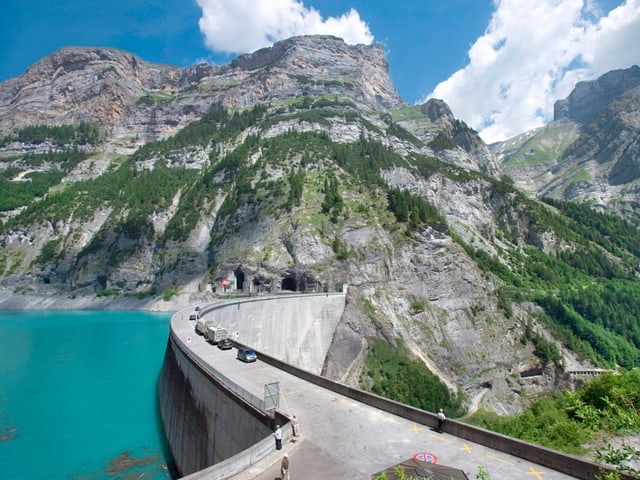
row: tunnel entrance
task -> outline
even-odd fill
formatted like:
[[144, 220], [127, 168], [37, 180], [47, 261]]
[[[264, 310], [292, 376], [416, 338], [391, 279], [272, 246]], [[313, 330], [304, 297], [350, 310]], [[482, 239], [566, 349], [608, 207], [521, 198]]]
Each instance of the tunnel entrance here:
[[241, 268], [237, 268], [234, 272], [236, 279], [236, 289], [239, 291], [243, 291], [244, 285], [245, 275]]
[[282, 281], [282, 286], [281, 288], [284, 292], [284, 290], [291, 291], [297, 291], [297, 283], [295, 279], [291, 278], [284, 278]]

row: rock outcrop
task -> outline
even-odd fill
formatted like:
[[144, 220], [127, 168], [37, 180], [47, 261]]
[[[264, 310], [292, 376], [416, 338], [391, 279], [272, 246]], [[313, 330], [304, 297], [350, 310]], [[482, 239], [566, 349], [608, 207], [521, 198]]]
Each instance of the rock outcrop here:
[[555, 120], [544, 127], [491, 147], [501, 160], [504, 172], [512, 178], [516, 184], [539, 195], [572, 201], [586, 202], [604, 211], [614, 212], [626, 218], [636, 221], [640, 218], [636, 206], [640, 204], [640, 67], [634, 65], [628, 69], [609, 72], [594, 81], [580, 82], [566, 99], [555, 102]]
[[112, 128], [117, 139], [139, 137], [144, 142], [169, 136], [214, 107], [236, 109], [303, 96], [339, 95], [350, 99], [363, 108], [387, 110], [403, 103], [390, 79], [386, 57], [380, 45], [348, 45], [339, 38], [327, 36], [307, 36], [284, 40], [271, 47], [241, 56], [226, 66], [197, 65], [183, 69], [146, 62], [127, 52], [106, 48], [72, 47], [59, 50], [35, 64], [23, 75], [0, 84], [0, 137], [27, 125], [41, 124], [52, 125], [84, 122], [95, 123]]

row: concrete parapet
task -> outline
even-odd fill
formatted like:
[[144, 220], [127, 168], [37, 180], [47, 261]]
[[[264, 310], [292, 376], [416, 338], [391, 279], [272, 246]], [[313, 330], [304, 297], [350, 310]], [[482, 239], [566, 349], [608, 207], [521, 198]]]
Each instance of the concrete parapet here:
[[[582, 480], [593, 480], [602, 474], [603, 467], [576, 456], [570, 455], [461, 422], [448, 419], [443, 428], [445, 432], [457, 437], [521, 458]], [[437, 418], [435, 414], [416, 408], [355, 388], [345, 385], [285, 363], [264, 353], [260, 353], [260, 360], [288, 373], [357, 401], [413, 421], [420, 424], [433, 427], [437, 427]], [[633, 476], [621, 473], [621, 478], [625, 480], [635, 480]]]
[[[180, 312], [172, 320], [172, 328], [159, 385], [161, 415], [170, 448], [180, 472], [190, 480], [222, 480], [248, 468], [273, 451], [272, 419], [247, 396], [225, 384], [221, 375], [217, 375], [212, 366], [203, 364], [200, 358], [193, 354], [189, 344], [173, 332], [173, 321], [181, 316], [188, 318], [188, 313]], [[445, 433], [518, 457], [579, 479], [592, 480], [602, 473], [602, 467], [575, 456], [569, 455], [450, 419], [444, 425]], [[290, 374], [354, 400], [427, 426], [436, 427], [437, 420], [434, 414], [330, 380], [315, 373], [285, 361], [270, 352], [262, 351], [243, 338], [243, 342], [258, 350], [260, 360]], [[201, 310], [204, 315], [226, 313], [224, 317], [234, 319], [230, 312], [243, 310], [240, 303], [235, 301], [205, 307]], [[284, 440], [291, 439], [291, 427], [279, 413], [275, 412], [283, 428]], [[252, 315], [259, 311], [270, 312], [268, 308], [256, 307]], [[257, 298], [250, 301], [271, 301], [271, 298]], [[634, 477], [622, 474], [621, 479], [630, 480]], [[294, 312], [289, 305], [281, 311]]]

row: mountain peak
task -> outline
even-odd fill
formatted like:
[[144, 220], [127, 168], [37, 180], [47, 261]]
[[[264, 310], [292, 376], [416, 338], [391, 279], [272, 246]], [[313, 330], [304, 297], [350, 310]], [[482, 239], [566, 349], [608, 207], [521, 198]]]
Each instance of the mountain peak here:
[[568, 119], [583, 124], [589, 123], [608, 105], [611, 100], [640, 84], [640, 68], [637, 64], [627, 69], [621, 69], [608, 72], [593, 81], [585, 81], [577, 83], [574, 89], [568, 97], [557, 101], [554, 105], [554, 120]]
[[[132, 134], [150, 134], [150, 138], [158, 138], [167, 133], [174, 133], [170, 126], [183, 126], [207, 111], [214, 105], [224, 108], [247, 108], [259, 103], [267, 103], [302, 96], [337, 95], [348, 98], [361, 107], [383, 110], [402, 105], [402, 100], [390, 79], [388, 65], [383, 48], [379, 45], [348, 45], [340, 38], [329, 36], [300, 36], [281, 41], [250, 54], [241, 55], [226, 66], [197, 65], [183, 69], [147, 62], [128, 52], [105, 47], [65, 47], [40, 60], [22, 75], [0, 84], [0, 135], [7, 134], [26, 125], [37, 124], [61, 124], [87, 122], [105, 125], [121, 125]], [[156, 125], [159, 116], [171, 118], [169, 126]]]

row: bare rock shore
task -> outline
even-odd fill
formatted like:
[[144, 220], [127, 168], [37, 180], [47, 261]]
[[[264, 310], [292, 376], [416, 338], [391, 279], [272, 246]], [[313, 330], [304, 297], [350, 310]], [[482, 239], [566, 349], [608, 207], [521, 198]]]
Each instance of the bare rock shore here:
[[107, 297], [85, 296], [71, 296], [39, 294], [17, 294], [9, 290], [0, 290], [0, 310], [131, 310], [164, 311], [169, 312], [179, 310], [188, 306], [215, 300], [215, 296], [211, 294], [193, 293], [178, 294], [167, 300], [157, 297], [139, 299], [134, 297], [113, 296]]

